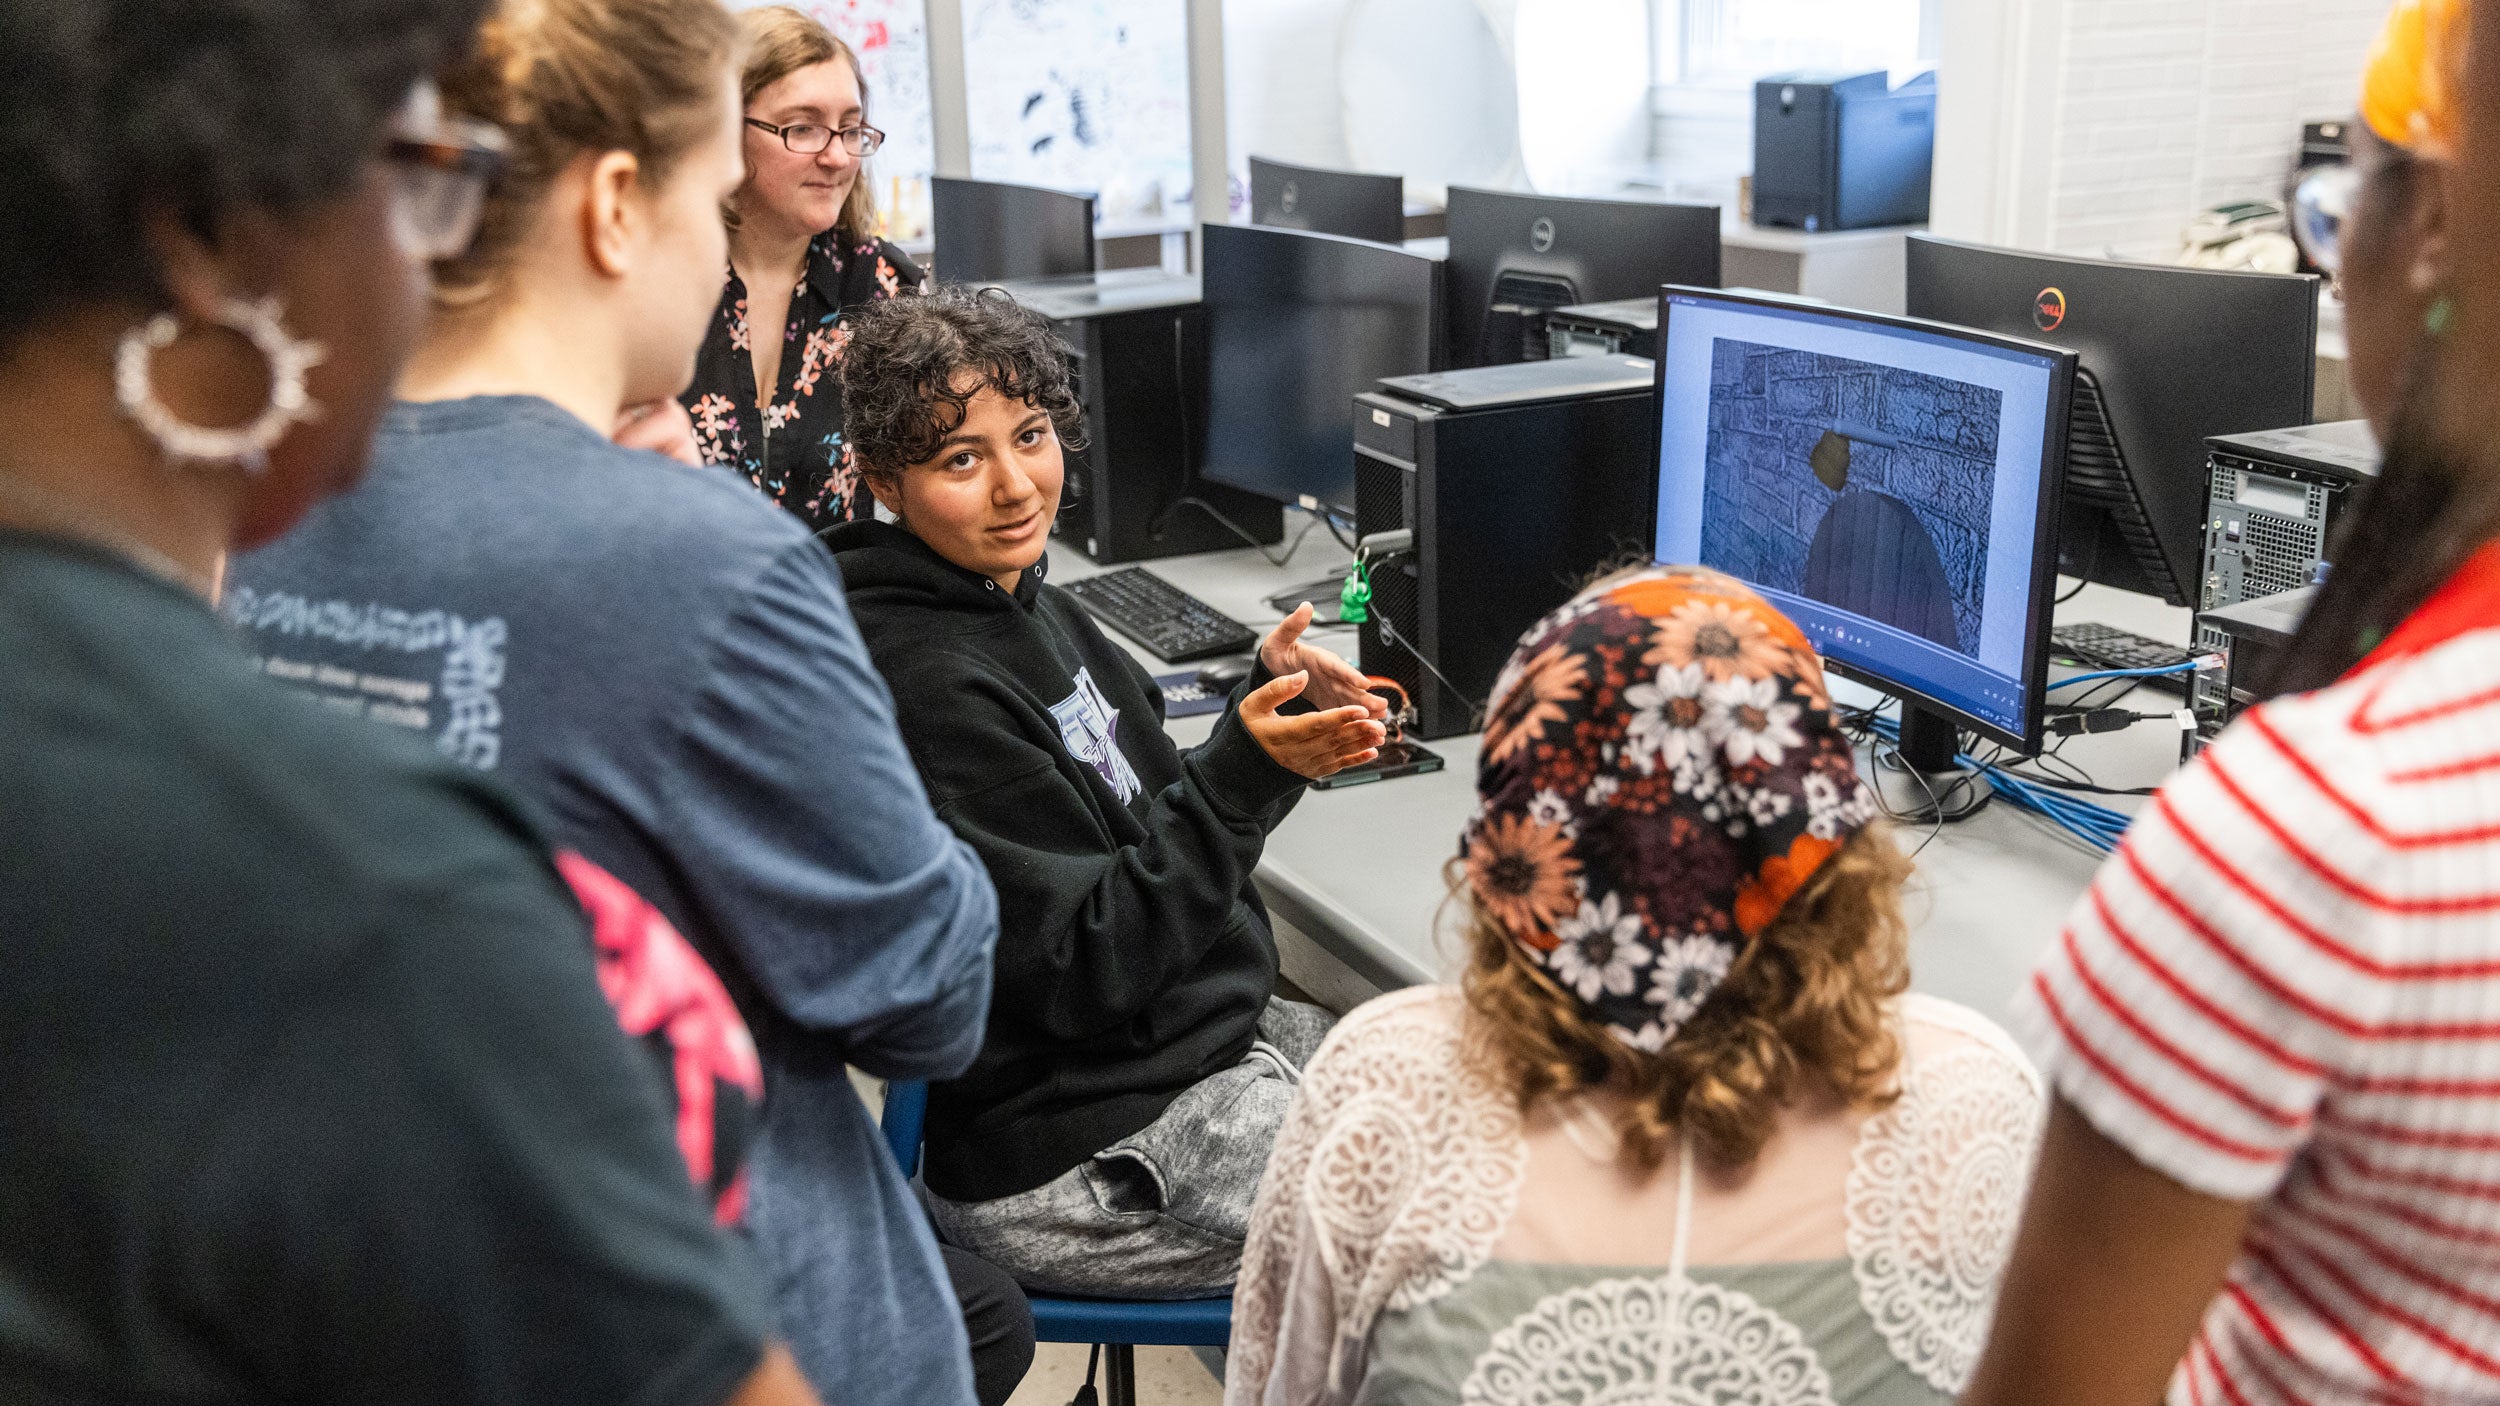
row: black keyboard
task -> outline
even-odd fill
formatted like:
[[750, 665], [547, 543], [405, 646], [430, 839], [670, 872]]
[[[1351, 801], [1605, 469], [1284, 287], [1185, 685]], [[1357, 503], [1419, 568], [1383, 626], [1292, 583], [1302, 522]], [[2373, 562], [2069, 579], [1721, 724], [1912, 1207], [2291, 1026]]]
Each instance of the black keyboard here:
[[1100, 622], [1131, 638], [1164, 661], [1176, 663], [1247, 651], [1257, 646], [1258, 638], [1252, 631], [1143, 567], [1128, 567], [1067, 583], [1064, 587]]
[[[2197, 657], [2188, 650], [2098, 622], [2083, 622], [2053, 627], [2051, 642], [2054, 653], [2097, 669], [2122, 670], [2175, 668]], [[2187, 676], [2148, 678], [2151, 683], [2185, 690]]]

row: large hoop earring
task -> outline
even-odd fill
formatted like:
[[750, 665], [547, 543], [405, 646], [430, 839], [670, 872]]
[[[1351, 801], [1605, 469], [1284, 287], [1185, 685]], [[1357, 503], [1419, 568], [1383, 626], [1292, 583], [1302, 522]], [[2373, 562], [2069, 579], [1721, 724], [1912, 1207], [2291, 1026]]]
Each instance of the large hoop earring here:
[[294, 425], [318, 418], [321, 407], [308, 395], [306, 372], [326, 359], [326, 349], [316, 342], [291, 336], [282, 323], [280, 302], [274, 297], [258, 300], [228, 299], [207, 320], [243, 336], [267, 363], [270, 385], [268, 402], [252, 420], [238, 427], [212, 428], [186, 423], [157, 397], [152, 381], [152, 357], [178, 339], [182, 326], [172, 313], [159, 313], [124, 333], [116, 348], [115, 397], [124, 415], [152, 439], [169, 460], [234, 464], [252, 476], [267, 471], [269, 452]]

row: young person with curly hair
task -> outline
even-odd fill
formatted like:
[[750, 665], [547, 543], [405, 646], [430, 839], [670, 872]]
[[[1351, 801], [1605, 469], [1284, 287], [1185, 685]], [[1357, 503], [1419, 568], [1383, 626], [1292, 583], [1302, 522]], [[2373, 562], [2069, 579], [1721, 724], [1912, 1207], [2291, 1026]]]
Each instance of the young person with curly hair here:
[[602, 997], [590, 932], [528, 814], [504, 789], [412, 738], [305, 703], [265, 676], [210, 611], [221, 555], [283, 535], [317, 502], [355, 484], [424, 315], [425, 263], [467, 245], [497, 148], [489, 133], [443, 119], [430, 77], [469, 46], [480, 6], [460, 0], [56, 0], [0, 5], [0, 427], [0, 1025], [0, 1400], [36, 1405], [114, 1401], [813, 1406], [786, 1353], [768, 1346], [768, 1305], [749, 1259], [715, 1228], [670, 1140], [659, 1088]]
[[1043, 576], [1078, 409], [1062, 353], [1044, 320], [999, 294], [952, 289], [876, 305], [858, 319], [843, 373], [851, 440], [869, 487], [898, 521], [852, 523], [829, 534], [869, 650], [894, 689], [902, 730], [940, 816], [985, 859], [1001, 893], [996, 991], [983, 1050], [968, 1072], [932, 1089], [925, 1174], [933, 1211], [945, 1235], [1038, 1289], [1126, 1297], [1183, 1297], [1219, 1292], [1234, 1280], [1252, 1192], [1298, 1073], [1329, 1021], [1318, 1008], [1274, 999], [1278, 952], [1250, 875], [1265, 839], [1309, 781], [1376, 755], [1385, 708], [1346, 661], [1301, 642], [1308, 605], [1276, 627], [1208, 742], [1182, 753], [1163, 731], [1163, 702], [1149, 675]]
[[1461, 988], [1428, 987], [1382, 997], [1347, 1016], [1311, 1063], [1258, 1197], [1238, 1300], [1225, 1394], [1231, 1403], [1515, 1403], [1602, 1400], [1933, 1406], [1954, 1400], [1978, 1351], [2020, 1197], [2041, 1096], [2035, 1075], [2003, 1034], [1973, 1012], [1905, 992], [1908, 981], [1900, 892], [1910, 867], [1878, 823], [1803, 633], [1740, 582], [1701, 570], [1653, 566], [1600, 581], [1528, 631], [1494, 690], [1478, 768], [1478, 802], [1451, 879], [1470, 916], [1470, 960]]
[[[980, 861], [932, 815], [822, 544], [734, 477], [610, 443], [622, 407], [671, 397], [686, 384], [716, 294], [725, 240], [718, 205], [741, 179], [737, 26], [713, 0], [508, 0], [487, 20], [476, 54], [443, 80], [447, 104], [504, 132], [510, 158], [472, 247], [435, 265], [434, 313], [383, 424], [368, 482], [309, 517], [299, 533], [235, 563], [226, 609], [270, 671], [373, 719], [421, 733], [446, 757], [506, 779], [542, 808], [556, 838], [649, 899], [716, 969], [740, 1004], [762, 1053], [766, 1099], [748, 1167], [747, 1221], [775, 1289], [780, 1322], [810, 1380], [846, 1406], [972, 1406], [977, 1388], [953, 1275], [844, 1070], [908, 1079], [950, 1076], [972, 1060], [988, 998], [997, 901]], [[998, 1365], [991, 1395], [1001, 1399], [1024, 1369], [1026, 1305], [1004, 1276], [964, 1261]]]

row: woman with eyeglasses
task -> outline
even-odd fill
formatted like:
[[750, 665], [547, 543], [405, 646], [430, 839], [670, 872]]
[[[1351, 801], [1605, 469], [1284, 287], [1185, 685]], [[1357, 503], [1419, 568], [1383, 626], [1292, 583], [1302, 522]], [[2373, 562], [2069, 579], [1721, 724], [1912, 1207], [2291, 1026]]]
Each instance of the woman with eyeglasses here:
[[0, 461], [0, 1169], [0, 1401], [268, 1401], [813, 1406], [786, 1352], [768, 1346], [769, 1306], [749, 1260], [715, 1229], [671, 1140], [659, 1089], [602, 996], [589, 929], [530, 818], [507, 792], [416, 739], [289, 695], [211, 613], [224, 553], [283, 535], [319, 501], [354, 485], [425, 312], [425, 263], [467, 245], [501, 149], [490, 132], [443, 120], [430, 77], [471, 43], [477, 0], [56, 0], [0, 6]]
[[925, 275], [897, 246], [878, 237], [878, 219], [863, 165], [885, 139], [865, 118], [866, 87], [855, 51], [813, 18], [789, 6], [770, 6], [739, 16], [747, 47], [742, 79], [745, 179], [725, 206], [730, 235], [727, 279], [689, 387], [681, 397], [701, 459], [735, 469], [814, 529], [873, 515], [844, 436], [838, 368], [848, 338], [847, 315], [868, 302], [921, 292]]

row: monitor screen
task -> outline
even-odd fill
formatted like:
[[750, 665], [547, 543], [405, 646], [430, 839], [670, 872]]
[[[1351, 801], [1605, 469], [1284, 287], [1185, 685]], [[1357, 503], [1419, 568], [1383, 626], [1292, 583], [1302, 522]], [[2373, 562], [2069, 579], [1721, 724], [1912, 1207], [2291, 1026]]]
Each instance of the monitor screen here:
[[2074, 358], [2056, 349], [1900, 319], [1687, 289], [1671, 289], [1661, 300], [1656, 559], [1705, 565], [1745, 580], [1789, 614], [1835, 666], [2013, 746], [2036, 746], [2045, 669], [2056, 503]]
[[1250, 226], [1205, 226], [1202, 285], [1208, 364], [1208, 412], [1199, 464], [1203, 478], [1289, 503], [1354, 512], [1353, 397], [1383, 378], [1436, 369], [1440, 268], [1435, 261], [1394, 247], [1324, 234]]

